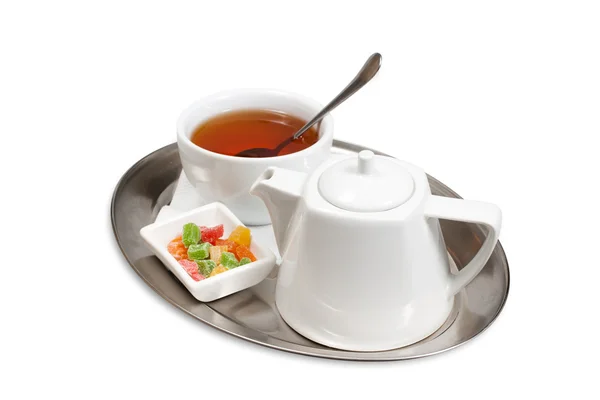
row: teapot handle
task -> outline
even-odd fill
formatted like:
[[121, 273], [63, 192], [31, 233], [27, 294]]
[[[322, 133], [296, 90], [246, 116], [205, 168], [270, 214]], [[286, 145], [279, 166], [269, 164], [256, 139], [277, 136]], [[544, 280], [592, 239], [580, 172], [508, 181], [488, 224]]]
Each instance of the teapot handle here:
[[450, 220], [481, 224], [487, 225], [488, 231], [487, 236], [479, 251], [468, 264], [457, 273], [451, 276], [448, 288], [448, 294], [450, 298], [456, 294], [475, 278], [475, 277], [483, 268], [491, 256], [497, 242], [501, 228], [502, 218], [502, 213], [498, 206], [490, 203], [452, 198], [431, 195], [426, 204], [424, 213], [426, 216]]

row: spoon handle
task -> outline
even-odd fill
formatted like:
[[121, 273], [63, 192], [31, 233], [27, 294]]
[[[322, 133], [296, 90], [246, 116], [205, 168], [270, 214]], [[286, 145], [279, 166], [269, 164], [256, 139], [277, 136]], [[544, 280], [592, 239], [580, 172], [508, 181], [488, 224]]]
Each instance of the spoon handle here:
[[294, 134], [293, 139], [297, 139], [298, 138], [331, 111], [341, 104], [355, 93], [373, 78], [376, 74], [381, 66], [382, 56], [378, 53], [373, 53], [368, 59], [362, 68], [351, 82], [328, 104], [311, 120], [304, 125], [299, 131]]

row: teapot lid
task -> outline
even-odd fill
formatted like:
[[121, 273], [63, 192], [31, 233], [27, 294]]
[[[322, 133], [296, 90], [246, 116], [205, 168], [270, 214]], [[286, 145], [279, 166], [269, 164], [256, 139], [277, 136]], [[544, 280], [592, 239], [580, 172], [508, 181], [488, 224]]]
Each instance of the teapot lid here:
[[323, 172], [319, 179], [318, 188], [322, 197], [335, 206], [348, 211], [359, 212], [378, 212], [393, 209], [403, 204], [412, 196], [414, 189], [414, 181], [410, 173], [406, 169], [389, 157], [375, 155], [372, 151], [362, 150], [356, 158], [352, 157], [336, 163]]

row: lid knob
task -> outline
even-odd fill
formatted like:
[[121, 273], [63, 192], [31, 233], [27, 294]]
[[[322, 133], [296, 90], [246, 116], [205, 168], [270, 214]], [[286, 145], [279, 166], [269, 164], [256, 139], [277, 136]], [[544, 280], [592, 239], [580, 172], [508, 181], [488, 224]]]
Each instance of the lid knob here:
[[359, 212], [376, 212], [389, 210], [401, 205], [410, 199], [414, 190], [414, 183], [411, 173], [397, 161], [390, 157], [378, 156], [369, 150], [363, 150], [356, 156], [337, 162], [324, 171], [319, 179], [318, 188], [322, 197], [330, 203], [337, 207], [348, 211]]
[[372, 174], [374, 170], [374, 162], [373, 164], [374, 153], [369, 150], [362, 150], [358, 155], [358, 170], [360, 174], [367, 175]]

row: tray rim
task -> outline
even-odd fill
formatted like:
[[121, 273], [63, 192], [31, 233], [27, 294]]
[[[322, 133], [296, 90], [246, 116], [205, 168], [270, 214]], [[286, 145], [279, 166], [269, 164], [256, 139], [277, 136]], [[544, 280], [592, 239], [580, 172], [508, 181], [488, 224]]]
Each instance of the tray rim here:
[[[166, 150], [172, 147], [177, 148], [177, 143], [173, 142], [149, 153], [130, 166], [120, 178], [115, 186], [111, 197], [110, 208], [111, 227], [119, 250], [129, 265], [136, 273], [152, 290], [169, 303], [193, 318], [209, 326], [233, 336], [265, 347], [290, 353], [314, 357], [348, 361], [364, 361], [368, 362], [381, 361], [401, 361], [422, 358], [446, 352], [464, 345], [483, 333], [495, 322], [505, 307], [510, 291], [510, 266], [503, 247], [499, 240], [496, 246], [506, 265], [506, 289], [499, 307], [485, 327], [462, 341], [446, 348], [426, 353], [399, 357], [384, 356], [391, 351], [375, 352], [354, 352], [336, 349], [314, 349], [320, 351], [326, 351], [326, 354], [319, 354], [303, 349], [311, 349], [310, 347], [270, 336], [233, 321], [225, 315], [219, 313], [211, 308], [212, 311], [226, 318], [239, 328], [250, 333], [264, 335], [270, 339], [269, 341], [262, 341], [250, 335], [246, 336], [240, 333], [231, 331], [207, 320], [201, 319], [171, 299], [158, 288], [144, 277], [127, 255], [117, 232], [117, 226], [115, 204], [120, 190], [130, 175], [155, 154]], [[356, 152], [363, 150], [370, 150], [379, 155], [395, 157], [371, 148], [353, 143], [334, 139], [331, 147]], [[443, 183], [427, 173], [427, 178], [438, 183], [446, 188], [455, 198], [463, 199], [460, 195]], [[286, 343], [287, 347], [278, 345], [278, 343]], [[360, 357], [360, 355], [371, 355], [371, 357]], [[202, 303], [204, 307], [210, 308], [206, 304]]]

